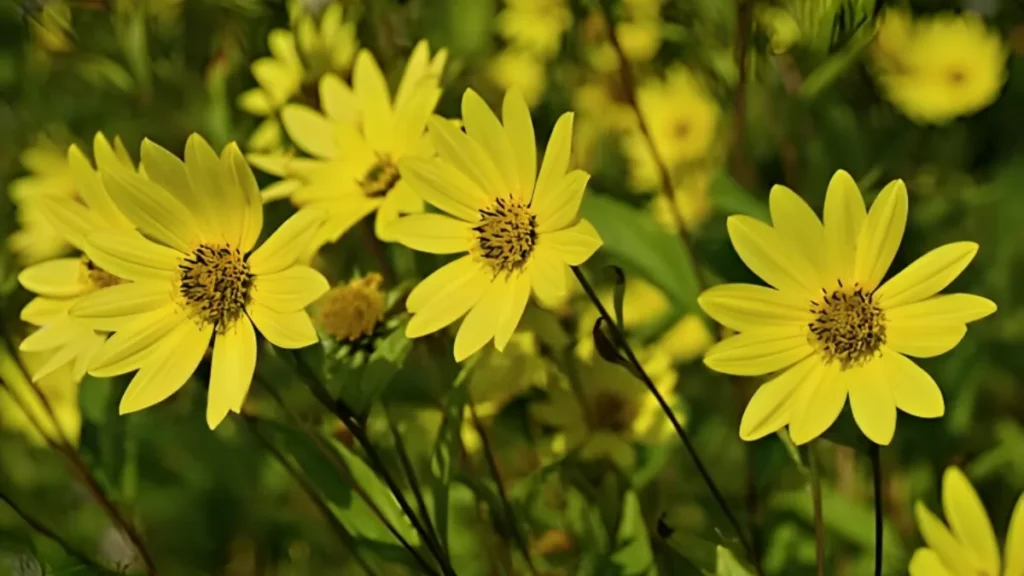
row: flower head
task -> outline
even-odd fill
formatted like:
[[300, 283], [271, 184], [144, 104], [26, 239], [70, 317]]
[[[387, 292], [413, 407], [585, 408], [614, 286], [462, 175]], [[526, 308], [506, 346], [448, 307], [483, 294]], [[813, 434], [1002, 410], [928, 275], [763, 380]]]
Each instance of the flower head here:
[[269, 172], [288, 178], [296, 184], [290, 192], [291, 202], [300, 207], [314, 207], [328, 213], [327, 221], [312, 245], [314, 249], [336, 240], [369, 214], [376, 212], [375, 231], [378, 239], [393, 241], [389, 227], [400, 214], [423, 211], [422, 202], [399, 176], [396, 164], [405, 157], [429, 157], [432, 152], [423, 139], [424, 128], [441, 94], [439, 81], [448, 54], [443, 49], [431, 58], [428, 44], [423, 40], [414, 49], [393, 99], [384, 75], [371, 53], [363, 49], [356, 58], [351, 87], [331, 73], [320, 80], [320, 98], [323, 114], [305, 105], [289, 104], [282, 111], [282, 121], [289, 136], [300, 149], [312, 157], [274, 163], [254, 156], [254, 163]]
[[910, 576], [955, 576], [962, 575], [995, 576], [1017, 576], [1024, 573], [1024, 493], [1018, 500], [1011, 517], [1006, 538], [1004, 562], [1000, 562], [999, 545], [991, 522], [977, 493], [964, 473], [958, 467], [948, 467], [942, 477], [942, 504], [947, 521], [946, 525], [919, 501], [915, 508], [918, 526], [927, 547], [917, 549], [911, 559], [909, 567]]
[[231, 411], [240, 412], [254, 372], [257, 352], [254, 324], [269, 342], [283, 348], [300, 348], [317, 342], [317, 335], [305, 308], [330, 288], [324, 278], [313, 269], [296, 264], [324, 218], [317, 210], [298, 211], [256, 249], [263, 224], [262, 205], [254, 176], [236, 144], [227, 145], [220, 157], [200, 136], [193, 134], [187, 141], [184, 161], [147, 139], [142, 146], [142, 167], [148, 179], [100, 156], [98, 161], [104, 184], [115, 204], [139, 231], [109, 230], [93, 232], [86, 237], [85, 254], [101, 268], [129, 282], [108, 287], [81, 298], [71, 309], [70, 314], [114, 333], [95, 356], [89, 373], [101, 378], [137, 370], [119, 405], [122, 414], [145, 409], [171, 396], [192, 376], [213, 340], [207, 420], [212, 429]]
[[385, 297], [380, 288], [383, 279], [380, 274], [372, 273], [362, 278], [355, 279], [344, 285], [333, 288], [318, 301], [316, 319], [318, 324], [324, 331], [340, 341], [355, 341], [372, 335], [385, 316]]
[[773, 227], [746, 216], [731, 216], [727, 226], [733, 246], [745, 264], [772, 287], [743, 284], [718, 285], [704, 292], [698, 300], [703, 309], [725, 327], [741, 332], [711, 347], [704, 362], [715, 371], [747, 377], [782, 372], [760, 387], [744, 411], [739, 434], [746, 440], [758, 439], [787, 425], [794, 442], [801, 445], [822, 434], [837, 419], [849, 395], [853, 415], [862, 432], [873, 442], [884, 445], [892, 441], [898, 409], [918, 417], [935, 418], [945, 413], [942, 394], [932, 377], [907, 357], [935, 357], [955, 347], [966, 333], [966, 324], [995, 312], [995, 303], [971, 294], [936, 295], [964, 270], [977, 252], [978, 245], [969, 241], [947, 244], [929, 252], [883, 283], [899, 247], [907, 221], [908, 201], [905, 185], [898, 179], [885, 187], [867, 212], [859, 189], [848, 173], [839, 170], [828, 185], [823, 224], [803, 200], [789, 189], [778, 185], [771, 190], [770, 205]]
[[429, 123], [429, 136], [439, 156], [432, 158], [405, 158], [398, 164], [402, 177], [421, 198], [447, 214], [420, 214], [402, 217], [394, 227], [397, 241], [416, 250], [438, 254], [466, 253], [423, 280], [410, 294], [406, 306], [413, 315], [406, 332], [411, 339], [443, 329], [465, 315], [455, 342], [455, 358], [462, 361], [493, 339], [497, 349], [502, 351], [518, 325], [532, 290], [542, 302], [556, 301], [566, 293], [567, 266], [582, 265], [602, 243], [593, 226], [576, 215], [590, 175], [579, 170], [569, 171], [573, 116], [569, 112], [557, 120], [538, 174], [533, 123], [523, 97], [514, 91], [506, 94], [501, 122], [478, 94], [468, 89], [462, 100], [462, 118], [467, 132], [460, 131], [447, 120], [435, 116]]

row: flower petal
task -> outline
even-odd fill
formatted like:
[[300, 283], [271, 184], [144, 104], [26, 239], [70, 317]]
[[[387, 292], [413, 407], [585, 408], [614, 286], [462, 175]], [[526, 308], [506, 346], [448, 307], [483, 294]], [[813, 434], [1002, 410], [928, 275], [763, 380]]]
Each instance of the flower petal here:
[[521, 320], [528, 302], [531, 288], [531, 280], [530, 275], [523, 273], [509, 279], [510, 288], [505, 302], [500, 305], [501, 316], [495, 327], [494, 343], [497, 350], [503, 352]]
[[72, 316], [82, 318], [98, 318], [124, 316], [154, 310], [172, 302], [173, 294], [171, 285], [166, 282], [141, 281], [122, 284], [101, 289], [82, 297], [70, 308], [69, 312]]
[[54, 298], [62, 298], [76, 296], [89, 290], [91, 286], [84, 274], [82, 260], [78, 258], [58, 258], [30, 266], [19, 273], [18, 278], [19, 283], [27, 290], [38, 295]]
[[524, 191], [520, 185], [514, 152], [501, 123], [487, 104], [473, 89], [469, 88], [465, 92], [462, 99], [462, 118], [466, 132], [472, 139], [479, 143], [481, 147], [494, 164], [506, 188], [514, 195], [528, 202], [530, 197], [530, 190]]
[[263, 223], [263, 204], [257, 182], [251, 168], [236, 143], [232, 142], [226, 146], [220, 159], [220, 167], [225, 179], [225, 194], [229, 193], [234, 199], [232, 213], [221, 216], [227, 221], [222, 226], [227, 234], [229, 243], [238, 247], [243, 253], [250, 252], [261, 234]]
[[86, 254], [93, 263], [105, 271], [118, 277], [135, 281], [171, 281], [184, 254], [151, 241], [134, 232], [108, 231], [99, 231], [92, 234], [86, 239]]
[[186, 142], [186, 158], [191, 160], [193, 173], [191, 178], [185, 163], [174, 154], [148, 139], [144, 139], [141, 146], [142, 165], [148, 178], [173, 195], [189, 210], [204, 231], [214, 228], [219, 215], [213, 206], [211, 196], [219, 191], [221, 186], [218, 173], [215, 169], [209, 174], [198, 171], [198, 167], [207, 165], [196, 160], [196, 148], [199, 143], [208, 150], [208, 154], [213, 156], [214, 168], [216, 157], [209, 145], [194, 133]]
[[272, 274], [293, 266], [308, 249], [313, 238], [323, 223], [325, 215], [323, 211], [306, 208], [298, 211], [287, 220], [258, 248], [246, 259], [251, 273], [259, 276]]
[[930, 375], [910, 359], [893, 350], [883, 347], [880, 359], [885, 376], [885, 380], [890, 388], [897, 407], [904, 412], [922, 418], [938, 418], [944, 414], [944, 402], [941, 390]]
[[571, 227], [549, 233], [538, 235], [538, 245], [542, 244], [560, 259], [571, 266], [577, 266], [582, 264], [591, 257], [596, 250], [601, 247], [602, 241], [596, 229], [586, 220], [581, 220]]
[[384, 242], [397, 242], [393, 225], [403, 216], [423, 213], [425, 209], [424, 201], [403, 181], [399, 180], [383, 199], [378, 207], [374, 223], [374, 232], [377, 238]]
[[895, 432], [896, 420], [896, 405], [888, 383], [885, 378], [886, 374], [880, 367], [879, 360], [871, 360], [862, 367], [850, 369], [851, 374], [847, 377], [849, 397], [854, 419], [861, 430], [869, 440], [879, 445], [889, 445]]
[[197, 327], [193, 322], [185, 321], [178, 324], [165, 338], [157, 351], [152, 354], [141, 367], [132, 380], [120, 402], [119, 413], [123, 415], [150, 407], [168, 398], [183, 386], [196, 370], [208, 347], [214, 326], [208, 324], [202, 328]]
[[771, 189], [769, 202], [772, 224], [780, 239], [791, 250], [802, 255], [818, 274], [819, 282], [823, 284], [830, 276], [826, 265], [827, 259], [825, 247], [825, 238], [823, 225], [809, 205], [792, 190], [784, 186], [776, 185]]
[[160, 351], [166, 340], [172, 338], [171, 333], [181, 324], [193, 324], [177, 306], [169, 305], [160, 309], [142, 314], [134, 318], [109, 338], [94, 356], [89, 367], [89, 373], [94, 376], [104, 378], [126, 373], [139, 368], [154, 354]]
[[175, 196], [157, 184], [125, 169], [115, 169], [102, 171], [104, 183], [111, 197], [127, 218], [132, 221], [142, 233], [165, 245], [184, 253], [188, 251], [203, 239], [203, 235], [194, 216]]
[[256, 336], [251, 321], [243, 314], [234, 325], [223, 333], [218, 333], [215, 338], [213, 349], [206, 416], [208, 426], [212, 431], [219, 425], [230, 411], [240, 412], [254, 375], [257, 355]]
[[393, 224], [391, 231], [398, 242], [414, 250], [435, 254], [449, 254], [466, 252], [471, 248], [474, 241], [474, 235], [471, 224], [445, 215], [429, 213], [410, 215], [399, 219]]
[[472, 182], [463, 174], [441, 160], [406, 157], [399, 161], [398, 165], [401, 176], [412, 189], [427, 202], [453, 216], [468, 222], [474, 222], [480, 219], [479, 210], [488, 207], [492, 201]]
[[301, 265], [296, 265], [276, 273], [256, 276], [252, 289], [252, 299], [278, 312], [288, 313], [302, 310], [329, 290], [331, 286], [321, 273], [307, 266]]
[[1004, 575], [1009, 576], [1018, 576], [1024, 573], [1024, 494], [1022, 494], [1016, 504], [1012, 513], [1006, 537]]
[[857, 185], [848, 172], [839, 169], [833, 176], [827, 188], [824, 209], [824, 221], [826, 256], [831, 265], [831, 274], [837, 278], [851, 278], [854, 271], [857, 240], [867, 214], [863, 197]]
[[299, 104], [286, 104], [281, 111], [281, 121], [290, 139], [303, 151], [312, 156], [323, 159], [331, 159], [336, 157], [337, 153], [334, 138], [334, 131], [330, 121], [317, 111], [305, 105]]
[[790, 418], [789, 432], [794, 445], [803, 445], [820, 436], [835, 422], [845, 405], [848, 389], [846, 380], [840, 376], [839, 365], [834, 362], [827, 365], [820, 364], [810, 373], [799, 391], [799, 397]]
[[1000, 573], [1000, 551], [992, 525], [984, 506], [977, 493], [963, 472], [955, 466], [949, 466], [944, 473], [942, 483], [942, 500], [945, 517], [953, 535], [958, 540], [974, 561], [975, 569], [971, 573], [980, 573], [996, 575]]
[[507, 183], [503, 181], [497, 167], [478, 142], [459, 130], [449, 120], [435, 116], [428, 120], [428, 138], [443, 162], [458, 172], [483, 195], [482, 204], [488, 204], [491, 198], [509, 195]]
[[812, 266], [801, 255], [790, 250], [773, 228], [755, 219], [745, 216], [730, 216], [727, 221], [728, 232], [734, 248], [741, 259], [749, 269], [770, 285], [782, 291], [789, 292], [799, 296], [814, 294], [821, 288], [818, 281], [818, 276]]
[[730, 337], [712, 346], [705, 354], [704, 363], [713, 370], [727, 374], [746, 376], [755, 376], [768, 374], [795, 364], [813, 353], [807, 339], [807, 329], [803, 325], [793, 327], [776, 327], [745, 332]]
[[888, 322], [909, 325], [963, 324], [975, 321], [990, 315], [996, 311], [997, 307], [995, 303], [983, 297], [970, 294], [945, 294], [884, 311]]
[[84, 246], [84, 240], [92, 231], [109, 227], [106, 223], [99, 219], [96, 214], [75, 199], [56, 197], [41, 197], [32, 201], [34, 205], [53, 228], [61, 237], [77, 249], [82, 250]]
[[547, 144], [544, 157], [533, 193], [534, 196], [552, 194], [557, 194], [559, 184], [568, 170], [570, 161], [574, 118], [574, 114], [570, 112], [561, 115], [555, 125]]
[[967, 552], [960, 542], [955, 539], [945, 525], [921, 502], [916, 502], [915, 507], [915, 514], [920, 532], [923, 539], [930, 549], [936, 553], [941, 559], [942, 564], [952, 573], [958, 575], [975, 573], [972, 565], [968, 560]]
[[754, 394], [743, 412], [739, 432], [741, 439], [748, 441], [756, 440], [775, 432], [790, 423], [800, 388], [805, 383], [812, 372], [820, 367], [820, 361], [817, 357], [809, 356], [773, 379], [761, 385]]
[[354, 92], [358, 99], [364, 125], [364, 134], [371, 146], [378, 152], [390, 152], [395, 126], [388, 83], [370, 50], [363, 49], [358, 54], [353, 68], [352, 81]]
[[910, 576], [956, 576], [946, 569], [937, 553], [929, 548], [918, 548], [912, 556], [909, 566], [909, 572]]
[[928, 358], [938, 356], [954, 348], [962, 339], [966, 333], [967, 329], [965, 325], [904, 325], [891, 323], [887, 326], [886, 335], [886, 344], [892, 349], [903, 354], [919, 358]]
[[464, 284], [481, 271], [481, 264], [472, 256], [468, 255], [448, 263], [435, 271], [417, 285], [410, 293], [406, 302], [406, 308], [411, 314], [419, 311], [431, 300], [451, 286]]
[[931, 251], [916, 260], [876, 290], [875, 295], [878, 302], [888, 308], [893, 308], [920, 301], [935, 295], [954, 281], [973, 259], [978, 249], [978, 244], [971, 242], [957, 242], [942, 246]]
[[589, 174], [581, 170], [575, 170], [562, 177], [557, 186], [541, 194], [535, 195], [531, 206], [537, 217], [537, 231], [542, 234], [567, 227], [576, 220], [584, 193], [590, 178]]
[[542, 245], [536, 247], [530, 259], [529, 268], [532, 289], [534, 294], [543, 306], [553, 308], [563, 303], [568, 293], [568, 282], [569, 268], [561, 258], [549, 248]]
[[[434, 282], [430, 285], [435, 291], [423, 305], [417, 309], [406, 328], [407, 337], [416, 338], [435, 332], [451, 324], [466, 314], [481, 298], [491, 283], [491, 274], [478, 265], [476, 272], [460, 278], [461, 282], [439, 287]], [[409, 302], [413, 303], [415, 294], [410, 294]]]
[[46, 325], [67, 314], [69, 307], [76, 301], [73, 299], [57, 299], [42, 297], [35, 297], [26, 304], [22, 309], [19, 316], [20, 319], [28, 323], [38, 326]]
[[906, 187], [902, 180], [896, 180], [886, 186], [873, 203], [858, 237], [854, 273], [855, 278], [866, 291], [873, 291], [880, 284], [893, 260], [901, 242], [907, 221], [908, 203]]
[[275, 346], [286, 349], [298, 349], [318, 343], [316, 331], [308, 314], [304, 311], [300, 311], [285, 313], [278, 312], [258, 302], [252, 302], [247, 308], [249, 317], [263, 336]]
[[478, 351], [486, 344], [493, 339], [496, 328], [501, 321], [502, 309], [508, 305], [511, 285], [502, 275], [489, 282], [482, 296], [465, 316], [458, 330], [454, 344], [454, 357], [457, 362], [461, 362]]
[[93, 167], [82, 151], [77, 146], [73, 145], [68, 150], [68, 163], [76, 182], [76, 187], [82, 199], [92, 212], [108, 225], [123, 228], [129, 228], [133, 226], [116, 206], [104, 187], [100, 175]]
[[533, 191], [537, 172], [537, 146], [533, 123], [529, 109], [520, 90], [512, 88], [505, 95], [503, 103], [503, 127], [511, 146], [518, 175], [519, 188], [521, 192], [520, 197], [529, 199]]
[[21, 342], [18, 347], [21, 352], [38, 352], [50, 350], [64, 345], [72, 341], [80, 335], [79, 325], [72, 319], [65, 316], [36, 330]]
[[433, 113], [442, 92], [436, 85], [424, 83], [420, 85], [411, 98], [401, 104], [396, 110], [395, 116], [396, 128], [395, 140], [392, 146], [392, 152], [395, 158], [408, 154], [417, 153], [418, 147], [424, 144], [426, 126], [429, 119]]
[[353, 123], [358, 119], [360, 113], [358, 100], [350, 87], [334, 73], [328, 73], [321, 77], [319, 84], [319, 91], [321, 107], [331, 120], [343, 121]]
[[748, 284], [723, 284], [706, 289], [698, 298], [698, 303], [704, 312], [724, 326], [740, 332], [776, 326], [793, 325], [804, 326], [813, 320], [813, 315], [809, 310], [809, 302], [797, 299], [791, 295], [771, 288]]

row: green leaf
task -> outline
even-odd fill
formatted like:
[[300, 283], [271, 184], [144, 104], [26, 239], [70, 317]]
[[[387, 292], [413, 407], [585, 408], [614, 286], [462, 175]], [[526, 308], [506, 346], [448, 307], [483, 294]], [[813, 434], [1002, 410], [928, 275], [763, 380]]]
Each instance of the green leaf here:
[[630, 491], [625, 493], [623, 499], [622, 510], [616, 536], [616, 549], [612, 555], [612, 561], [621, 572], [622, 576], [656, 576], [658, 572], [651, 547], [650, 541], [636, 492]]
[[753, 573], [749, 570], [738, 560], [730, 550], [722, 546], [718, 546], [716, 550], [716, 565], [715, 576], [753, 576]]
[[770, 222], [770, 216], [768, 208], [765, 202], [759, 199], [738, 183], [726, 171], [720, 171], [713, 177], [709, 186], [709, 193], [711, 202], [716, 211], [727, 215], [740, 214], [749, 216], [765, 222]]
[[627, 269], [635, 272], [663, 290], [679, 309], [695, 312], [700, 312], [696, 304], [698, 281], [685, 247], [677, 236], [667, 232], [647, 213], [608, 196], [592, 193], [585, 195], [581, 208], [581, 214], [595, 226], [603, 241], [602, 250]]
[[397, 373], [401, 370], [412, 347], [412, 341], [405, 336], [404, 324], [397, 328], [379, 344], [361, 370], [346, 371], [345, 375], [349, 377], [349, 382], [343, 382], [340, 388], [341, 398], [360, 420], [365, 420], [375, 402], [391, 383]]
[[628, 362], [612, 339], [604, 325], [605, 321], [603, 317], [598, 317], [592, 330], [592, 336], [594, 340], [595, 348], [598, 353], [605, 361], [629, 367]]

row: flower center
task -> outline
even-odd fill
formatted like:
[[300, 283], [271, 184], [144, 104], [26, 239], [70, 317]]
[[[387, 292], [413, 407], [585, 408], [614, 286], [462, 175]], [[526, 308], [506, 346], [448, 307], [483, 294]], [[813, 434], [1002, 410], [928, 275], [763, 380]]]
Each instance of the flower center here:
[[319, 307], [318, 322], [323, 329], [339, 341], [355, 341], [361, 338], [372, 335], [378, 324], [384, 318], [385, 308], [385, 299], [379, 288], [382, 281], [382, 276], [374, 272], [363, 278], [351, 281], [347, 285], [334, 288], [323, 297]]
[[96, 290], [121, 284], [126, 281], [104, 270], [91, 261], [89, 258], [83, 255], [82, 260], [83, 274], [88, 281]]
[[197, 324], [210, 323], [220, 332], [226, 331], [244, 312], [245, 306], [249, 303], [253, 277], [242, 253], [235, 247], [227, 245], [202, 244], [179, 264], [180, 292], [189, 313]]
[[400, 174], [397, 167], [387, 156], [380, 158], [375, 164], [368, 169], [360, 184], [366, 196], [372, 198], [384, 196], [388, 192], [395, 186], [400, 178]]
[[608, 392], [600, 392], [594, 397], [592, 408], [595, 428], [620, 433], [627, 431], [632, 423], [634, 416], [631, 402], [619, 395]]
[[478, 210], [481, 218], [477, 226], [473, 228], [477, 235], [479, 254], [493, 270], [496, 275], [502, 272], [510, 273], [523, 267], [534, 249], [537, 240], [536, 217], [531, 211], [528, 205], [513, 197], [497, 198], [490, 208]]
[[811, 300], [811, 311], [816, 317], [808, 326], [810, 330], [809, 339], [824, 357], [827, 364], [834, 361], [839, 362], [842, 370], [862, 365], [876, 355], [886, 340], [885, 312], [873, 301], [873, 293], [864, 291], [857, 283], [852, 288], [843, 288], [841, 281], [838, 288], [830, 293], [823, 288], [821, 300]]

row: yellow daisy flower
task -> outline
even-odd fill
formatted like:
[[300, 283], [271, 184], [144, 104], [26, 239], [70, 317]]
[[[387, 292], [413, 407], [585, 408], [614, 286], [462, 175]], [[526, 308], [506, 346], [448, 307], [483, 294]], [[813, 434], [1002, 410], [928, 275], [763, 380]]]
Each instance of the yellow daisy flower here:
[[505, 0], [506, 7], [496, 16], [496, 25], [500, 34], [510, 45], [527, 50], [547, 59], [555, 55], [559, 51], [563, 34], [573, 25], [572, 13], [564, 0]]
[[299, 207], [315, 207], [327, 213], [327, 221], [312, 243], [314, 249], [336, 240], [365, 217], [376, 211], [375, 234], [383, 241], [394, 241], [389, 227], [400, 214], [423, 211], [423, 203], [400, 177], [396, 164], [406, 157], [428, 158], [432, 153], [423, 136], [426, 123], [442, 93], [439, 84], [448, 53], [442, 49], [431, 58], [427, 41], [421, 41], [414, 49], [393, 100], [383, 73], [371, 53], [365, 49], [356, 57], [351, 88], [335, 75], [325, 75], [320, 81], [320, 97], [323, 114], [304, 105], [289, 104], [282, 111], [282, 122], [292, 142], [313, 158], [297, 158], [276, 164], [258, 156], [251, 158], [256, 166], [278, 176], [285, 176], [297, 185], [289, 192], [291, 201]]
[[961, 116], [971, 115], [991, 105], [998, 97], [1007, 78], [1006, 66], [1008, 51], [997, 31], [988, 28], [980, 16], [969, 12], [962, 15], [945, 14], [914, 20], [908, 29], [906, 18], [901, 18], [897, 15], [884, 19], [875, 53], [875, 77], [884, 96], [913, 121], [924, 124], [942, 124]]
[[[16, 360], [6, 347], [0, 346], [0, 379], [7, 385], [0, 388], [0, 422], [5, 429], [18, 432], [32, 444], [41, 447], [47, 443], [43, 433], [53, 441], [61, 438], [48, 411], [26, 378]], [[70, 365], [65, 365], [50, 373], [35, 384], [49, 403], [57, 422], [61, 434], [77, 446], [81, 430], [81, 414], [78, 401], [79, 378], [74, 377]], [[20, 353], [19, 357], [28, 370], [35, 374], [48, 360], [47, 355], [35, 353]], [[34, 422], [42, 427], [42, 435]], [[11, 396], [12, 392], [17, 395], [17, 399]], [[27, 415], [24, 408], [33, 414]]]
[[[21, 311], [21, 320], [40, 328], [20, 343], [19, 349], [24, 352], [46, 353], [47, 361], [38, 365], [32, 376], [36, 381], [70, 363], [74, 379], [81, 381], [93, 357], [105, 339], [105, 334], [94, 330], [90, 325], [68, 315], [68, 311], [80, 297], [105, 287], [122, 283], [122, 279], [104, 270], [81, 254], [85, 250], [85, 238], [93, 232], [104, 230], [132, 231], [134, 227], [114, 205], [106, 191], [98, 174], [80, 149], [72, 145], [67, 154], [67, 163], [76, 181], [76, 188], [81, 194], [81, 199], [55, 197], [36, 200], [38, 206], [54, 229], [81, 253], [77, 256], [51, 259], [28, 267], [19, 274], [18, 280], [25, 289], [36, 295]], [[121, 158], [103, 135], [98, 133], [95, 137], [93, 146], [97, 159], [107, 163], [119, 164], [128, 170], [135, 170], [134, 164]]]
[[887, 445], [894, 435], [897, 409], [922, 418], [937, 418], [945, 412], [942, 393], [931, 376], [906, 357], [935, 357], [955, 347], [967, 332], [966, 324], [994, 313], [997, 305], [985, 298], [968, 294], [936, 295], [956, 278], [975, 256], [979, 246], [972, 242], [955, 242], [930, 251], [884, 283], [883, 279], [898, 250], [907, 221], [908, 201], [905, 184], [899, 179], [885, 186], [867, 213], [859, 188], [848, 173], [839, 170], [829, 183], [824, 208], [824, 225], [801, 198], [786, 187], [774, 186], [769, 197], [773, 227], [747, 216], [731, 216], [727, 227], [734, 248], [745, 264], [772, 287], [732, 283], [713, 287], [698, 297], [700, 306], [723, 326], [741, 332], [713, 346], [705, 356], [705, 364], [717, 372], [750, 377], [783, 371], [758, 389], [741, 418], [740, 437], [754, 441], [787, 425], [794, 443], [804, 444], [826, 431], [840, 414], [848, 395], [854, 418], [865, 435], [876, 444]]
[[516, 91], [505, 94], [502, 123], [477, 93], [467, 89], [461, 104], [465, 134], [440, 117], [430, 119], [428, 134], [439, 156], [434, 158], [405, 158], [398, 164], [402, 177], [418, 195], [448, 215], [430, 213], [405, 216], [394, 226], [397, 240], [412, 249], [437, 254], [468, 253], [431, 274], [410, 293], [406, 306], [413, 315], [405, 332], [412, 339], [438, 331], [465, 315], [455, 340], [454, 356], [460, 362], [494, 339], [495, 348], [502, 351], [519, 323], [532, 290], [542, 302], [557, 301], [567, 290], [568, 267], [582, 264], [602, 245], [594, 226], [577, 215], [589, 175], [581, 170], [569, 171], [573, 115], [567, 112], [557, 120], [538, 174], [536, 144], [532, 120], [524, 98]]
[[229, 144], [219, 157], [203, 138], [194, 134], [187, 140], [184, 162], [149, 140], [142, 144], [142, 165], [148, 179], [116, 165], [100, 162], [102, 179], [115, 203], [142, 234], [115, 230], [95, 232], [86, 238], [86, 255], [103, 269], [132, 282], [105, 288], [79, 299], [69, 313], [114, 333], [97, 353], [89, 372], [100, 378], [138, 370], [120, 402], [120, 414], [137, 411], [163, 401], [186, 384], [214, 339], [206, 423], [213, 429], [231, 411], [240, 412], [254, 373], [257, 350], [254, 324], [270, 343], [283, 348], [299, 348], [317, 343], [317, 334], [304, 308], [328, 290], [327, 281], [316, 270], [296, 264], [324, 217], [315, 210], [298, 211], [254, 251], [263, 226], [262, 205], [254, 176], [236, 144]]
[[955, 576], [966, 575], [989, 576], [1019, 576], [1024, 574], [1024, 493], [1018, 500], [1010, 519], [1006, 539], [1004, 563], [1000, 562], [999, 546], [991, 522], [977, 493], [964, 473], [958, 467], [948, 467], [944, 473], [942, 483], [942, 503], [948, 526], [937, 517], [921, 502], [916, 503], [915, 512], [919, 528], [927, 547], [917, 549], [911, 559], [909, 567], [910, 576]]

